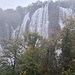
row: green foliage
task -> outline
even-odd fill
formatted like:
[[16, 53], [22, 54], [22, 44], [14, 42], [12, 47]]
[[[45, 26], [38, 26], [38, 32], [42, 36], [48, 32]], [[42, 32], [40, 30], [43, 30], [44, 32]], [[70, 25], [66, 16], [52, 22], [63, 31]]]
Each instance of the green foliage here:
[[[4, 69], [5, 67], [4, 71], [7, 73], [5, 74], [9, 73], [11, 71], [13, 75], [17, 74], [16, 73], [16, 69], [18, 60], [18, 56], [21, 54], [22, 54], [20, 50], [21, 49], [20, 46], [21, 42], [20, 39], [16, 38], [15, 39], [9, 40], [10, 41], [6, 40], [2, 41], [3, 53], [2, 57], [1, 66], [4, 66]], [[7, 72], [5, 71], [7, 69], [10, 71], [8, 72]], [[8, 65], [9, 67], [9, 68], [5, 66]], [[5, 64], [7, 65], [4, 65]], [[10, 68], [11, 68], [11, 69], [10, 70]]]
[[64, 70], [64, 74], [62, 75], [66, 75], [66, 72], [68, 72], [68, 75], [72, 75], [72, 73], [75, 73], [74, 71], [75, 69], [75, 64], [74, 66], [75, 61], [74, 63], [75, 55], [75, 46], [74, 48], [75, 44], [75, 28], [74, 30], [75, 26], [75, 20], [71, 18], [71, 19], [67, 21], [67, 23], [66, 28], [65, 26], [62, 32], [62, 39], [61, 37], [62, 41], [61, 45], [62, 51], [62, 58], [61, 56], [62, 61], [60, 62], [62, 62], [62, 66], [61, 67], [63, 66]]
[[[24, 39], [22, 40], [18, 38], [18, 37], [12, 40], [7, 41], [3, 41], [2, 45], [3, 47], [3, 56], [1, 60], [0, 61], [0, 75], [75, 75], [75, 63], [74, 65], [75, 61], [75, 34], [74, 30], [72, 31], [71, 32], [69, 28], [66, 28], [62, 31], [64, 31], [62, 37], [62, 41], [61, 45], [59, 45], [62, 50], [62, 54], [60, 56], [56, 57], [55, 48], [59, 47], [58, 46], [57, 40], [51, 39], [46, 39], [40, 36], [36, 33], [30, 33], [24, 34]], [[9, 59], [13, 59], [13, 62], [6, 61]], [[23, 49], [23, 53], [22, 51]], [[7, 72], [8, 71], [10, 72]]]

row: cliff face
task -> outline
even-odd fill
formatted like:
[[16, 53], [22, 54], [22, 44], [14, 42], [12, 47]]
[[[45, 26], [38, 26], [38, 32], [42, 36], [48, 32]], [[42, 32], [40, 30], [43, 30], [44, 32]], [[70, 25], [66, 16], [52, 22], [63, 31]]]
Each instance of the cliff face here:
[[26, 32], [30, 31], [31, 32], [36, 32], [45, 38], [52, 38], [58, 36], [61, 30], [65, 25], [65, 23], [63, 21], [68, 18], [68, 17], [73, 16], [74, 10], [75, 9], [70, 8], [70, 5], [68, 6], [67, 7], [65, 3], [65, 5], [63, 4], [64, 5], [59, 5], [59, 3], [57, 2], [53, 3], [55, 2], [48, 2], [50, 1], [43, 3], [39, 3], [39, 2], [28, 7], [27, 8], [25, 12], [25, 14], [22, 24], [19, 26], [14, 30], [12, 26], [11, 29], [11, 33], [8, 32], [10, 32], [8, 28], [10, 28], [6, 25], [5, 29], [7, 29], [5, 35], [6, 35], [6, 39], [10, 38], [9, 37], [9, 33], [13, 39], [14, 38], [17, 36], [19, 36], [21, 39], [23, 37], [23, 33]]
[[[69, 8], [66, 7], [66, 8], [61, 7], [56, 4], [53, 3], [53, 4], [50, 2], [48, 2], [46, 3], [39, 8], [37, 9], [36, 10], [33, 14], [32, 16], [31, 13], [32, 12], [27, 12], [25, 15], [22, 25], [18, 28], [19, 30], [18, 31], [18, 35], [16, 36], [22, 37], [22, 35], [23, 33], [28, 31], [32, 32], [36, 32], [41, 35], [45, 38], [50, 38], [54, 36], [54, 37], [58, 35], [60, 31], [65, 25], [63, 22], [64, 20], [71, 16], [73, 16], [73, 10]], [[16, 35], [17, 34], [14, 34], [14, 38]]]

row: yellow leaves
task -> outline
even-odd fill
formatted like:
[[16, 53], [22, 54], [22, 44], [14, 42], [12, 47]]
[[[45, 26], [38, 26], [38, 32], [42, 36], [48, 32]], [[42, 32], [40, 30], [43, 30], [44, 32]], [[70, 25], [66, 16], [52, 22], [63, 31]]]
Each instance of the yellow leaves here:
[[75, 59], [71, 60], [74, 62], [75, 62]]
[[73, 48], [74, 49], [75, 49], [75, 45], [71, 47]]
[[26, 75], [26, 71], [22, 72], [24, 73], [20, 73], [20, 75]]
[[69, 75], [68, 69], [67, 71], [64, 70], [60, 73], [63, 75]]

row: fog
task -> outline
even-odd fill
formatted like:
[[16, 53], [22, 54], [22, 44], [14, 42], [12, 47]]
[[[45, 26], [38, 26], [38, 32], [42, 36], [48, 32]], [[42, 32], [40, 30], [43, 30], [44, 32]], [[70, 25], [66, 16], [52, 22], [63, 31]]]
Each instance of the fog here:
[[[5, 9], [13, 8], [14, 9], [18, 6], [27, 6], [32, 3], [38, 1], [38, 0], [0, 0], [0, 8]], [[48, 1], [46, 0], [39, 0], [41, 1]]]

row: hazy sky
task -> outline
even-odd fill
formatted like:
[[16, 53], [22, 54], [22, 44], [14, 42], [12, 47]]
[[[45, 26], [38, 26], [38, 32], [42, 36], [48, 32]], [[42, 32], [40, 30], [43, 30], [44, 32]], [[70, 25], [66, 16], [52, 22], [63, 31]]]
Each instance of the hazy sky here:
[[[0, 8], [4, 9], [13, 8], [15, 9], [17, 6], [28, 6], [26, 5], [33, 3], [31, 2], [36, 2], [38, 0], [0, 0]], [[46, 0], [39, 0], [42, 1], [48, 1]]]

